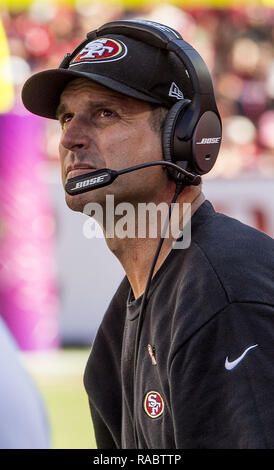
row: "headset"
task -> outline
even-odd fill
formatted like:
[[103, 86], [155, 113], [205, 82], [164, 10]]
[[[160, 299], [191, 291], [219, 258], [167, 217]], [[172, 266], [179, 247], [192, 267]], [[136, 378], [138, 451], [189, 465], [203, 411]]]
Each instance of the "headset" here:
[[[178, 100], [168, 111], [162, 133], [162, 139], [163, 161], [148, 162], [118, 171], [107, 169], [101, 170], [67, 180], [66, 191], [70, 194], [77, 194], [111, 184], [115, 178], [121, 174], [154, 165], [165, 165], [170, 178], [176, 182], [176, 190], [170, 206], [167, 223], [170, 219], [172, 206], [185, 186], [200, 184], [201, 179], [200, 175], [208, 173], [213, 167], [217, 158], [221, 143], [222, 133], [222, 125], [215, 99], [211, 77], [205, 63], [199, 54], [191, 45], [184, 41], [179, 33], [170, 27], [154, 22], [142, 20], [123, 20], [107, 23], [98, 29], [87, 34], [87, 39], [78, 46], [72, 54], [67, 54], [59, 66], [64, 68], [68, 67], [71, 57], [83, 48], [90, 40], [110, 34], [119, 34], [131, 37], [152, 46], [173, 52], [180, 59], [190, 78], [193, 90], [193, 94], [190, 99]], [[134, 388], [136, 383], [136, 373], [141, 331], [146, 307], [148, 293], [159, 253], [164, 239], [163, 234], [155, 253], [143, 296], [137, 325], [134, 356]], [[135, 444], [138, 449], [136, 413], [134, 402], [133, 419]]]
[[[182, 168], [188, 170], [197, 175], [202, 175], [207, 173], [213, 168], [220, 149], [222, 134], [222, 125], [220, 115], [216, 104], [211, 76], [205, 63], [199, 54], [190, 44], [183, 40], [182, 36], [172, 28], [155, 22], [143, 20], [122, 20], [107, 23], [96, 30], [89, 32], [86, 39], [70, 54], [66, 55], [58, 68], [67, 68], [72, 57], [93, 39], [111, 34], [121, 34], [148, 44], [152, 46], [173, 52], [181, 61], [189, 76], [193, 90], [193, 94], [190, 100], [179, 100], [168, 110], [162, 133], [163, 161], [176, 163]], [[168, 174], [172, 179], [177, 180], [178, 172], [167, 166]], [[187, 177], [184, 185], [193, 184]]]

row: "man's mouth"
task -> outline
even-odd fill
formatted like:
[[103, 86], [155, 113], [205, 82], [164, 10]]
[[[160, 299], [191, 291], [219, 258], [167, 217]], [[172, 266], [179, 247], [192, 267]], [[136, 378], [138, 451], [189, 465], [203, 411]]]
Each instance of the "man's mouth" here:
[[69, 179], [75, 177], [80, 176], [86, 173], [93, 172], [91, 171], [96, 171], [96, 168], [88, 164], [86, 164], [82, 163], [84, 164], [69, 165], [66, 172], [66, 178]]
[[82, 175], [97, 170], [94, 168], [88, 168], [82, 169], [78, 168], [80, 169], [70, 170], [67, 174], [67, 179], [68, 179]]

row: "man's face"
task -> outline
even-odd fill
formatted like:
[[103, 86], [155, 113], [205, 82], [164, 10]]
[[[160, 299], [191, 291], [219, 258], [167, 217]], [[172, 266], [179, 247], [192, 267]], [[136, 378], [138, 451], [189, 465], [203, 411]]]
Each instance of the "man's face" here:
[[[57, 111], [57, 116], [62, 127], [62, 131], [59, 148], [61, 162], [63, 186], [69, 178], [104, 168], [117, 170], [125, 168], [141, 163], [162, 159], [161, 138], [159, 134], [151, 128], [150, 121], [152, 109], [149, 103], [130, 98], [85, 79], [77, 79], [70, 82], [62, 93]], [[141, 201], [146, 202], [156, 202], [168, 183], [168, 178], [162, 166], [156, 166], [121, 175], [111, 185], [78, 195], [71, 196], [66, 193], [66, 203], [72, 210], [82, 211], [87, 202], [96, 202], [104, 205], [106, 194], [113, 194], [116, 202], [125, 201], [133, 204]]]

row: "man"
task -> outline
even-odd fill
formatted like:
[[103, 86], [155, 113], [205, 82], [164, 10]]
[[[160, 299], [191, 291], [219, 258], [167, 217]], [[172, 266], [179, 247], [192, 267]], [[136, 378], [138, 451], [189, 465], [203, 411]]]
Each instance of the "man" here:
[[[102, 223], [108, 246], [124, 267], [126, 275], [111, 302], [97, 334], [85, 372], [85, 386], [88, 393], [98, 448], [274, 448], [273, 430], [274, 422], [274, 371], [272, 366], [274, 358], [273, 240], [264, 234], [233, 219], [217, 213], [202, 194], [201, 184], [193, 186], [188, 178], [173, 180], [163, 165], [122, 174], [112, 184], [74, 195], [66, 193], [66, 201], [71, 210], [84, 211], [89, 204], [100, 204], [106, 217]], [[68, 180], [77, 181], [87, 173], [107, 168], [117, 170], [164, 159], [161, 136], [166, 109], [173, 108], [175, 101], [187, 98], [191, 101], [191, 85], [188, 71], [172, 52], [165, 51], [123, 34], [110, 34], [83, 44], [56, 70], [39, 73], [29, 79], [23, 90], [23, 101], [28, 109], [45, 117], [58, 118], [62, 128], [60, 149], [63, 183], [66, 188]], [[191, 204], [191, 244], [183, 249], [174, 249], [174, 238], [166, 236], [158, 252], [161, 230], [157, 226], [157, 237], [119, 237], [116, 232], [110, 236], [107, 227], [107, 196], [114, 195], [115, 207], [124, 202], [130, 203], [137, 210], [140, 203], [171, 204], [175, 191], [180, 208], [180, 229], [190, 226], [184, 220], [184, 204]], [[134, 218], [136, 228], [142, 222]], [[170, 93], [176, 83], [177, 92]], [[199, 145], [211, 139], [201, 139]]]

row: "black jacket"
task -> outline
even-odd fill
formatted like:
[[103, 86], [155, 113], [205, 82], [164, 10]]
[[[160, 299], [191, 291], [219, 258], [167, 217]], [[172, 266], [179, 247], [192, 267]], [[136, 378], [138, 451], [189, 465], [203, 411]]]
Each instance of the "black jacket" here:
[[141, 299], [132, 300], [129, 282], [125, 277], [109, 306], [96, 336], [86, 368], [84, 380], [89, 399], [98, 448], [135, 448], [134, 431], [134, 417], [136, 424], [138, 447], [159, 449], [238, 448], [258, 449], [274, 448], [274, 241], [265, 234], [222, 214], [216, 213], [209, 201], [204, 201], [191, 220], [192, 235], [190, 248], [183, 250], [172, 250], [152, 280], [140, 341], [136, 381], [133, 385], [133, 360], [136, 328]]

